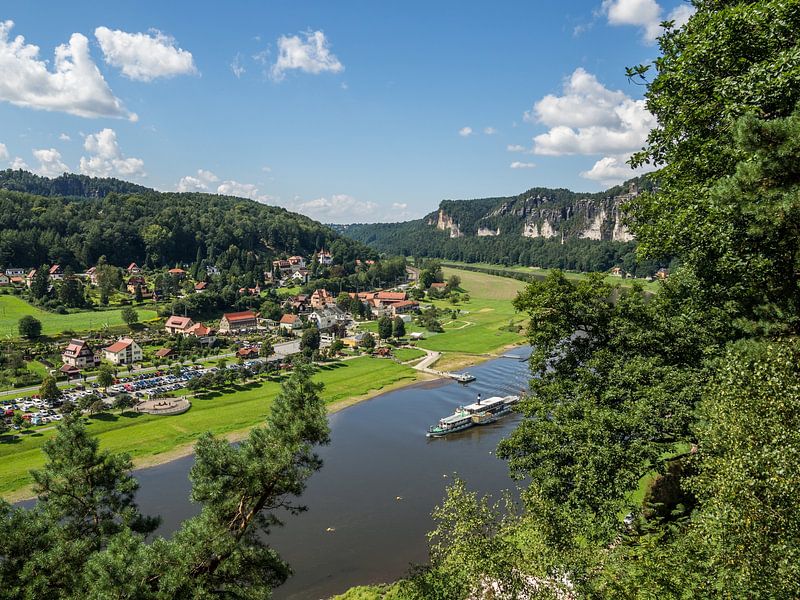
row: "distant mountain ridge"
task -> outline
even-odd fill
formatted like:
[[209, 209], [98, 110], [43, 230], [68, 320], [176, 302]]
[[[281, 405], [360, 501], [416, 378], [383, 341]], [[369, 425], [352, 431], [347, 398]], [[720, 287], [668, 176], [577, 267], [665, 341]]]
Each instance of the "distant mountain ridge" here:
[[123, 193], [143, 193], [156, 191], [150, 188], [115, 178], [98, 178], [70, 173], [66, 173], [54, 178], [43, 177], [27, 171], [8, 169], [0, 172], [0, 189], [22, 192], [43, 196], [56, 196], [94, 198], [102, 198], [112, 192]]

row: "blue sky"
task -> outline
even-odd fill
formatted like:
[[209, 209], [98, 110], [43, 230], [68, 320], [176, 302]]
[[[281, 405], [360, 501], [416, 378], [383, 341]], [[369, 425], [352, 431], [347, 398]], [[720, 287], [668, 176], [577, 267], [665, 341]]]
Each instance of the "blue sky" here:
[[231, 193], [290, 208], [326, 222], [393, 221], [419, 217], [435, 209], [442, 198], [468, 198], [517, 194], [535, 185], [588, 191], [599, 190], [630, 177], [623, 160], [640, 145], [654, 121], [641, 104], [642, 88], [626, 81], [624, 67], [655, 58], [658, 22], [671, 16], [683, 23], [690, 13], [689, 4], [676, 0], [613, 0], [545, 2], [208, 2], [26, 2], [8, 2], [0, 19], [0, 166], [25, 166], [46, 176], [68, 171], [121, 177], [163, 190], [194, 190]]

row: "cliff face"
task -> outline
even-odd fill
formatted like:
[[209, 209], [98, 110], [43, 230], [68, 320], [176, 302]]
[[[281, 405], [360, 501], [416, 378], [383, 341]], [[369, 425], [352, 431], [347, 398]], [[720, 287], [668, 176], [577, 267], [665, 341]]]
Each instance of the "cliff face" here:
[[626, 193], [602, 196], [598, 194], [582, 195], [562, 190], [537, 192], [533, 191], [514, 198], [474, 201], [446, 201], [441, 203], [439, 211], [428, 218], [428, 224], [450, 232], [450, 237], [479, 236], [515, 235], [532, 238], [559, 238], [563, 241], [578, 238], [607, 241], [630, 242], [633, 237], [623, 222], [622, 204], [639, 194], [636, 183], [631, 183]]

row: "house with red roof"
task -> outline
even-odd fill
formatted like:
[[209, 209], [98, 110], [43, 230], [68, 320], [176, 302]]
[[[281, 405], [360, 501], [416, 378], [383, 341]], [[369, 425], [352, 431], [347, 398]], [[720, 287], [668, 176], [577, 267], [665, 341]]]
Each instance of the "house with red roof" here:
[[257, 313], [251, 310], [232, 313], [225, 313], [220, 321], [219, 331], [222, 333], [230, 333], [246, 329], [255, 328], [257, 325]]
[[59, 264], [55, 264], [50, 267], [49, 272], [49, 276], [50, 280], [63, 280], [63, 271]]
[[122, 338], [108, 347], [103, 349], [105, 359], [114, 364], [119, 365], [129, 365], [142, 360], [142, 348], [131, 338]]
[[126, 269], [129, 274], [137, 274], [141, 273], [141, 270], [139, 266], [134, 262], [132, 262]]
[[186, 335], [187, 331], [195, 324], [191, 318], [172, 315], [167, 320], [165, 324], [165, 328], [168, 333], [173, 335], [178, 334]]
[[283, 315], [279, 323], [279, 327], [287, 331], [293, 331], [302, 328], [302, 321], [300, 316], [293, 314], [289, 313]]
[[68, 365], [78, 369], [82, 369], [88, 367], [94, 367], [98, 365], [100, 360], [94, 353], [93, 349], [83, 340], [77, 339], [71, 339], [69, 343], [62, 353], [62, 362], [66, 365]]
[[173, 276], [179, 279], [183, 279], [186, 277], [187, 273], [184, 269], [178, 268], [173, 268], [168, 270], [168, 273]]

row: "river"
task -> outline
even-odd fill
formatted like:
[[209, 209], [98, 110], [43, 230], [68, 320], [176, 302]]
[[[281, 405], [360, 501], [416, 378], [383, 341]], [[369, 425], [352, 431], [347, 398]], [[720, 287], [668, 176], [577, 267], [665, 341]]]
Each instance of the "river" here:
[[[427, 427], [459, 406], [473, 401], [479, 392], [484, 397], [517, 393], [528, 386], [528, 362], [502, 357], [469, 369], [478, 379], [466, 386], [447, 380], [428, 381], [396, 390], [330, 415], [331, 444], [320, 451], [325, 466], [311, 477], [302, 501], [310, 510], [295, 517], [286, 514], [285, 527], [272, 531], [270, 543], [293, 568], [295, 574], [273, 594], [276, 599], [290, 600], [326, 598], [355, 585], [391, 581], [405, 574], [411, 564], [427, 561], [426, 533], [432, 529], [431, 511], [440, 501], [455, 472], [465, 479], [470, 489], [499, 496], [500, 491], [513, 487], [504, 462], [495, 458], [493, 450], [519, 419], [513, 414], [492, 425], [475, 428], [440, 439], [427, 439], [424, 434]], [[164, 518], [159, 533], [168, 536], [182, 520], [198, 512], [188, 500], [189, 486], [187, 475], [194, 459], [190, 457], [135, 472], [141, 484], [137, 499], [145, 514], [159, 514]], [[530, 349], [516, 348], [515, 355], [526, 356]]]

